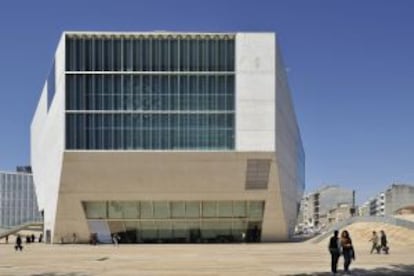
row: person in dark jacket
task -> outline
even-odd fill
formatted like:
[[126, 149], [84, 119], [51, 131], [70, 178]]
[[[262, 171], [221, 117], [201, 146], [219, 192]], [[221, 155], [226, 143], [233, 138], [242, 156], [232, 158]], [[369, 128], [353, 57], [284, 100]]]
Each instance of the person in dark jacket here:
[[22, 244], [22, 240], [20, 235], [18, 235], [16, 239], [15, 249], [16, 251], [18, 250], [22, 251], [23, 247]]
[[335, 229], [334, 234], [330, 239], [329, 245], [328, 248], [331, 255], [331, 272], [335, 274], [336, 272], [337, 274], [337, 265], [340, 255], [340, 241], [338, 235], [339, 233], [337, 229], [336, 231]]
[[389, 248], [387, 244], [387, 238], [385, 233], [382, 229], [380, 232], [381, 236], [380, 238], [381, 250], [382, 250], [386, 253], [384, 254], [389, 254]]

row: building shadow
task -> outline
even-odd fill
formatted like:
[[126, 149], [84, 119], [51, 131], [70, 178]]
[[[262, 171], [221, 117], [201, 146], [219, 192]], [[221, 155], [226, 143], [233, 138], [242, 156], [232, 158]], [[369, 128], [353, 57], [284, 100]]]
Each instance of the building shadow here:
[[64, 273], [58, 272], [44, 272], [46, 273], [42, 273], [30, 274], [30, 276], [88, 276], [92, 274], [88, 274], [80, 272], [62, 272]]
[[[408, 265], [401, 264], [397, 265], [392, 265], [389, 267], [379, 267], [371, 269], [367, 269], [357, 268], [351, 269], [351, 275], [372, 275], [370, 276], [387, 275], [410, 276], [414, 275], [414, 265]], [[311, 273], [289, 274], [285, 276], [325, 276], [332, 275], [331, 272], [309, 272]], [[344, 270], [338, 270], [338, 275], [342, 275]]]

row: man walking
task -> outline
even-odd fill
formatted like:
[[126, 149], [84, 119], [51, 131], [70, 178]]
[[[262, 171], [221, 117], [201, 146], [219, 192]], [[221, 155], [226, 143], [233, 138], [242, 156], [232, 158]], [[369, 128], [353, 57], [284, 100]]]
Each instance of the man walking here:
[[339, 233], [337, 229], [336, 231], [335, 229], [334, 234], [330, 239], [329, 246], [329, 251], [331, 255], [331, 272], [334, 274], [338, 273], [337, 272], [337, 268], [338, 260], [340, 256], [340, 242], [338, 236]]
[[368, 240], [372, 242], [372, 247], [370, 253], [371, 254], [375, 251], [376, 251], [378, 255], [380, 253], [379, 238], [375, 230], [374, 232], [373, 230], [372, 235], [372, 236], [370, 240]]

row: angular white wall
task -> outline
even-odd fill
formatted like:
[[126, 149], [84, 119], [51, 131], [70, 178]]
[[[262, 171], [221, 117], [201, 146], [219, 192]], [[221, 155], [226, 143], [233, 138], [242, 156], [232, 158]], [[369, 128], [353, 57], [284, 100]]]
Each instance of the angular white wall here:
[[235, 64], [236, 78], [236, 127], [235, 135], [236, 141], [236, 151], [275, 151], [275, 35], [272, 33], [236, 33], [236, 60]]
[[39, 204], [39, 209], [44, 211], [44, 228], [51, 230], [53, 237], [58, 196], [65, 143], [65, 80], [64, 76], [65, 64], [65, 40], [63, 34], [60, 40], [55, 56], [55, 95], [52, 102], [48, 103], [47, 87], [48, 83], [45, 84], [31, 126], [31, 161], [35, 186]]
[[280, 187], [280, 196], [283, 203], [283, 212], [285, 215], [285, 221], [288, 227], [289, 234], [293, 234], [294, 227], [296, 223], [300, 201], [304, 190], [304, 170], [304, 153], [300, 133], [298, 126], [290, 91], [279, 45], [276, 42], [276, 89], [275, 93], [276, 119], [275, 131], [276, 157], [278, 161], [278, 172]]

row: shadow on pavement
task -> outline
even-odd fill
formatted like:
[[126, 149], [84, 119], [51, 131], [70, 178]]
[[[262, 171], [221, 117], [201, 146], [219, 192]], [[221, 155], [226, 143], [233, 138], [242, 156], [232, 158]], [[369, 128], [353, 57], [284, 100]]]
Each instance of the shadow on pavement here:
[[42, 273], [30, 274], [30, 276], [87, 276], [90, 274], [87, 274], [79, 272], [70, 272], [66, 273], [46, 272], [47, 273]]
[[[359, 268], [351, 269], [350, 274], [351, 275], [370, 275], [374, 276], [381, 275], [396, 275], [400, 276], [403, 275], [410, 276], [414, 275], [414, 265], [406, 265], [400, 264], [402, 265], [392, 265], [389, 267], [381, 267], [370, 269], [363, 269]], [[290, 274], [287, 276], [308, 276], [312, 275], [319, 276], [325, 276], [332, 275], [331, 272], [311, 272], [313, 273], [301, 274]], [[339, 270], [337, 275], [342, 275], [345, 273], [341, 270]]]

